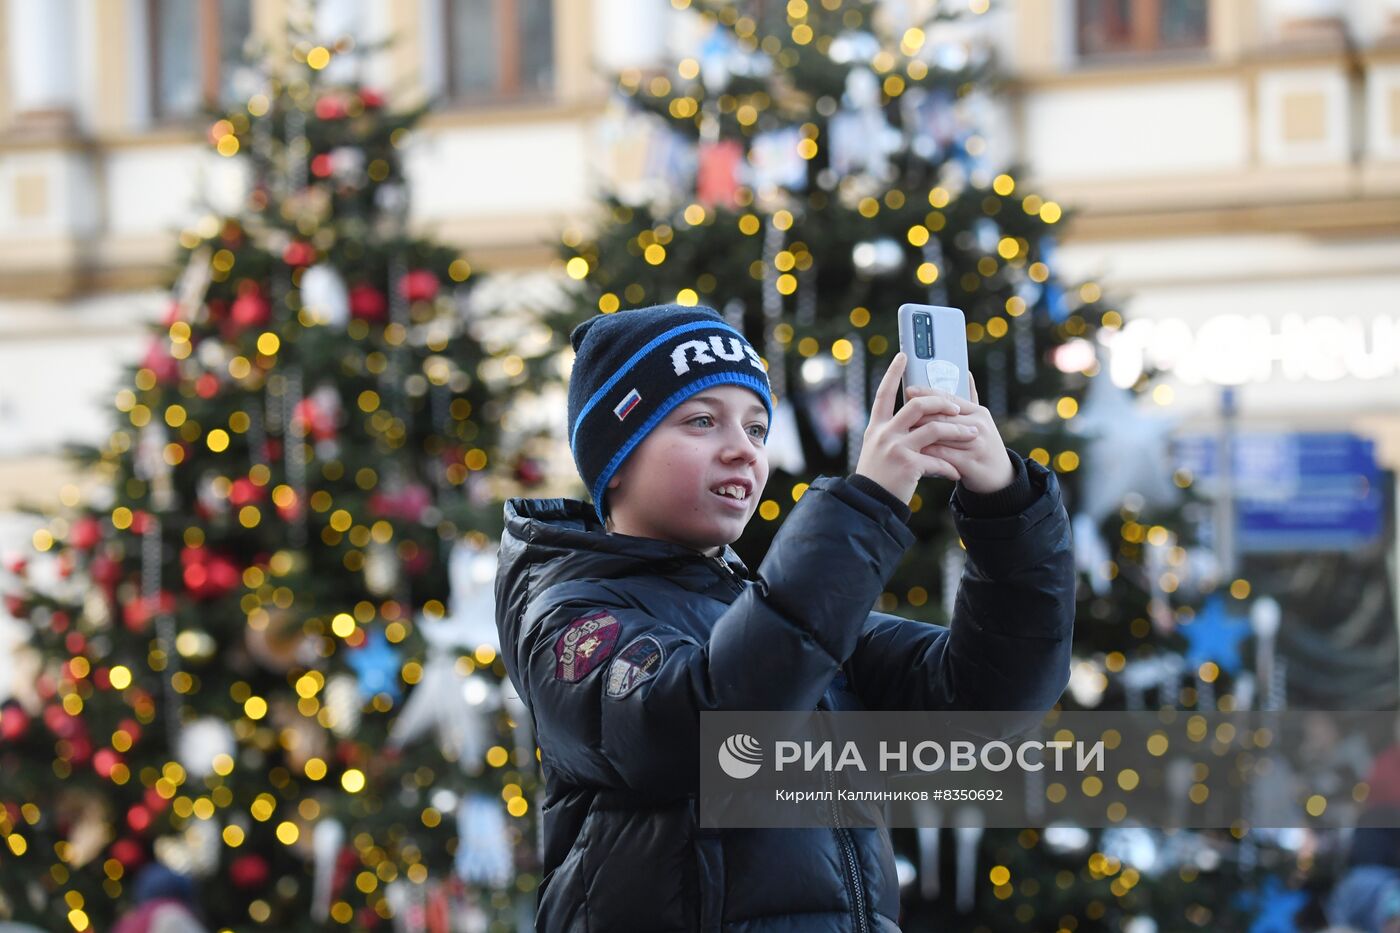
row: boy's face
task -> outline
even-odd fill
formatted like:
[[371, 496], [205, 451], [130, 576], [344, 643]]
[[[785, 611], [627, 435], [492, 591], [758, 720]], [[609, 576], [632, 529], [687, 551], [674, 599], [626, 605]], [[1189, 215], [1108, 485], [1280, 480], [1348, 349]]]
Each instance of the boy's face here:
[[[609, 482], [608, 505], [613, 532], [677, 542], [714, 556], [739, 537], [755, 510], [768, 476], [768, 458], [764, 440], [769, 428], [766, 409], [754, 391], [732, 384], [705, 388], [672, 410], [632, 452]], [[748, 485], [742, 501], [713, 491], [729, 480]]]

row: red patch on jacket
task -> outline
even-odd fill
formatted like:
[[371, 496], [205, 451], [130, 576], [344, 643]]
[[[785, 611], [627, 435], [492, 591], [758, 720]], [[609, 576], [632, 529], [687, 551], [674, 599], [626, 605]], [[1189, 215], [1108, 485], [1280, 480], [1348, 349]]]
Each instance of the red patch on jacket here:
[[556, 659], [555, 679], [571, 683], [581, 680], [609, 656], [620, 634], [620, 626], [616, 618], [603, 609], [572, 620], [556, 641], [554, 648]]

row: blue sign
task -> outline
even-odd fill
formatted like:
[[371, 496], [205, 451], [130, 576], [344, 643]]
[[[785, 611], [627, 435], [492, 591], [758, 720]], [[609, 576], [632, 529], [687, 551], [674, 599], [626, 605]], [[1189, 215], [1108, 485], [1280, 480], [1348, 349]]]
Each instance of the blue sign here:
[[[1242, 434], [1233, 437], [1232, 477], [1237, 523], [1237, 543], [1242, 552], [1345, 550], [1373, 543], [1380, 537], [1384, 523], [1381, 477], [1371, 440], [1345, 433]], [[1192, 435], [1177, 439], [1174, 444], [1176, 467], [1190, 471], [1207, 495], [1217, 492], [1220, 469], [1217, 435]]]

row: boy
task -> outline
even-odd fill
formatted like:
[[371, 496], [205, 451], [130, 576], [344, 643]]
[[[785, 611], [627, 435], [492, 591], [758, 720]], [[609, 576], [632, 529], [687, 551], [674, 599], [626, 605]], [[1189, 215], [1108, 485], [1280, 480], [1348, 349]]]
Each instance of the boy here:
[[[881, 828], [701, 830], [697, 823], [699, 713], [704, 710], [1049, 709], [1067, 683], [1075, 591], [1068, 524], [1054, 474], [1004, 448], [986, 409], [942, 392], [915, 390], [898, 415], [893, 409], [905, 360], [898, 354], [878, 389], [856, 473], [844, 478], [818, 477], [794, 506], [753, 578], [730, 547], [753, 513], [769, 473], [763, 442], [773, 413], [765, 368], [754, 349], [712, 309], [661, 306], [592, 317], [570, 334], [576, 355], [569, 392], [568, 421], [572, 451], [595, 507], [572, 499], [509, 500], [496, 585], [497, 617], [506, 668], [535, 721], [546, 788], [542, 811], [545, 873], [539, 896], [537, 930], [897, 931], [898, 887], [888, 833]], [[913, 539], [907, 502], [926, 474], [959, 480], [950, 505], [969, 556], [949, 629], [870, 610]]]

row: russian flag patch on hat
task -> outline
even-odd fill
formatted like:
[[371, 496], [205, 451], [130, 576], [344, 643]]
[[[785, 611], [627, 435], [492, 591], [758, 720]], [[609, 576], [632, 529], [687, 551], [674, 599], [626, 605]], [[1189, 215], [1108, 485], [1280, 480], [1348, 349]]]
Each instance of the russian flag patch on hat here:
[[641, 397], [637, 389], [633, 388], [614, 409], [614, 413], [620, 421], [625, 419], [630, 412], [641, 400]]

